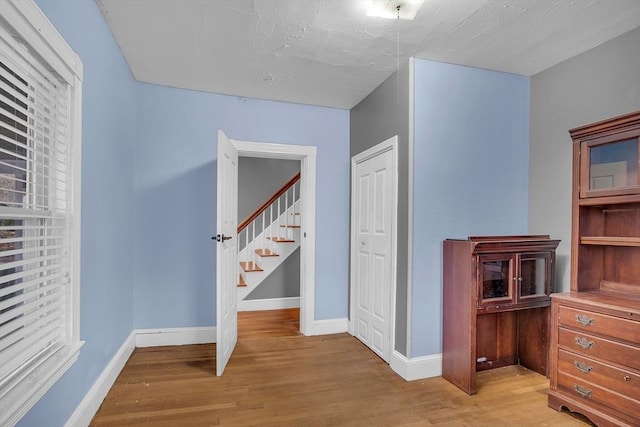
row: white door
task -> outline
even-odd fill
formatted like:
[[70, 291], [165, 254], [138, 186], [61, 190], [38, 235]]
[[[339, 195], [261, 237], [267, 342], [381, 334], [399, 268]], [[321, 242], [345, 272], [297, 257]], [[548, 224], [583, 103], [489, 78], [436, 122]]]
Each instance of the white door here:
[[387, 149], [359, 161], [354, 157], [352, 176], [352, 313], [352, 331], [356, 337], [369, 347], [385, 361], [389, 363], [392, 347], [392, 320], [395, 286], [395, 213], [397, 204], [395, 194], [396, 179], [394, 149]]
[[238, 272], [237, 249], [237, 209], [238, 177], [238, 152], [230, 141], [222, 131], [218, 131], [217, 178], [217, 221], [216, 292], [216, 328], [217, 332], [216, 351], [216, 375], [221, 376], [229, 360], [237, 341], [237, 288]]

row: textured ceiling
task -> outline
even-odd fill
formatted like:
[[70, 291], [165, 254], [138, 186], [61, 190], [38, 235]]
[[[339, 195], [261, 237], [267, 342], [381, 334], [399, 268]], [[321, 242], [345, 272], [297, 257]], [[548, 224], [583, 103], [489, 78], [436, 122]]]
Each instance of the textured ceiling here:
[[380, 19], [366, 16], [366, 1], [360, 0], [96, 0], [137, 81], [238, 96], [341, 108], [352, 108], [396, 70], [398, 58], [405, 61], [409, 56], [527, 75], [532, 75], [626, 32], [640, 25], [640, 0], [426, 0], [413, 21]]

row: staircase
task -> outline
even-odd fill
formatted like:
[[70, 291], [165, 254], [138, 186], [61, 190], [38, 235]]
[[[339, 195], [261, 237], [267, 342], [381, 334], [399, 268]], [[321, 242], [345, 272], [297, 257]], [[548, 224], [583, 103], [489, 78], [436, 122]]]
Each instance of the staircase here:
[[291, 255], [300, 245], [300, 237], [299, 190], [300, 172], [285, 184], [276, 193], [251, 215], [238, 225], [238, 238], [239, 250], [238, 255], [239, 265], [238, 302], [242, 300], [257, 287]]

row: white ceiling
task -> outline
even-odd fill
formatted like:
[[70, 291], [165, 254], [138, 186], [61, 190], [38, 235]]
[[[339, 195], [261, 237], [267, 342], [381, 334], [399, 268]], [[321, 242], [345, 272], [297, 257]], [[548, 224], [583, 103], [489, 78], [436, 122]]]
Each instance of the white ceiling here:
[[[640, 0], [426, 0], [413, 21], [366, 17], [364, 0], [96, 0], [137, 81], [237, 96], [349, 109], [354, 106], [396, 70], [398, 46], [401, 62], [410, 56], [526, 75], [532, 75], [626, 32], [640, 25]], [[386, 0], [395, 3], [403, 0]]]

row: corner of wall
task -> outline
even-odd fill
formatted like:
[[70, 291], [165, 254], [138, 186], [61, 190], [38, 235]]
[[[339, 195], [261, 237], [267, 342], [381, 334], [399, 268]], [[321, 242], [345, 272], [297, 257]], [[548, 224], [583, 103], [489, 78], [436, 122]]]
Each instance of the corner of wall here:
[[122, 370], [134, 349], [136, 340], [135, 331], [132, 331], [108, 364], [65, 424], [65, 427], [77, 427], [88, 426]]
[[408, 358], [396, 351], [392, 352], [390, 364], [391, 369], [407, 381], [410, 381], [440, 376], [442, 375], [442, 354], [437, 354], [413, 358]]

